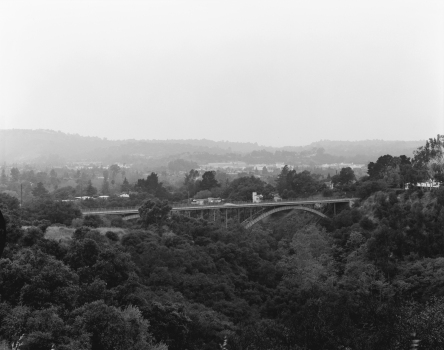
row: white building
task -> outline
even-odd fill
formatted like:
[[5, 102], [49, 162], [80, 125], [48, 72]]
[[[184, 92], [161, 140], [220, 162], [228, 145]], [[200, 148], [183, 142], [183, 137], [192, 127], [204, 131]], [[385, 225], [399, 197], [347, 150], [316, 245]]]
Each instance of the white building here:
[[258, 196], [257, 192], [252, 192], [252, 202], [254, 203], [258, 203], [262, 202], [263, 198], [263, 196], [259, 194]]

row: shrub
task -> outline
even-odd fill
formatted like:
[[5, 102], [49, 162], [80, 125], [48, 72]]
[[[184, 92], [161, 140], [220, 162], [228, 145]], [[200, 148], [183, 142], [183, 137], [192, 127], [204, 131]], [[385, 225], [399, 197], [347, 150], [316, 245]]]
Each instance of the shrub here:
[[119, 237], [117, 233], [112, 231], [107, 231], [105, 234], [105, 235], [109, 240], [117, 242], [118, 240], [119, 242]]

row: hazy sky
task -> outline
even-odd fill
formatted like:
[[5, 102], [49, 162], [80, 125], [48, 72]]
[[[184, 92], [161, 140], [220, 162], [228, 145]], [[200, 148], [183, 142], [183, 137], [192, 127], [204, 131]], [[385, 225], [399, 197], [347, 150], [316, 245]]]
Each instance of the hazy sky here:
[[0, 128], [52, 129], [71, 133], [120, 139], [127, 138], [144, 139], [204, 138], [216, 140], [247, 141], [276, 146], [305, 144], [322, 139], [345, 140], [378, 139], [416, 140], [428, 138], [444, 131], [444, 1], [355, 1], [256, 1], [162, 1], [0, 1]]

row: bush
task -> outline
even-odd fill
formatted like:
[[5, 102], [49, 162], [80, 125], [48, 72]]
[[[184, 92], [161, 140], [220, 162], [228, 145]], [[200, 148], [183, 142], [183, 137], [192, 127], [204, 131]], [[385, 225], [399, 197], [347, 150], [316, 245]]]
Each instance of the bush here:
[[110, 222], [110, 226], [115, 227], [124, 227], [125, 225], [125, 223], [122, 217], [118, 216], [116, 216], [112, 218]]
[[76, 229], [72, 237], [75, 240], [79, 240], [84, 239], [86, 235], [91, 229], [87, 227], [83, 226], [77, 229]]
[[96, 228], [104, 225], [103, 221], [99, 215], [86, 215], [83, 221], [83, 224], [84, 226]]
[[29, 227], [25, 232], [25, 233], [22, 238], [23, 244], [25, 246], [32, 246], [44, 238], [44, 234], [40, 228], [36, 227]]
[[77, 219], [73, 219], [71, 223], [71, 226], [75, 228], [79, 228], [79, 227], [83, 226], [83, 219], [81, 218], [75, 218]]
[[332, 197], [333, 195], [333, 190], [329, 188], [327, 188], [323, 190], [322, 193], [323, 197]]
[[105, 234], [106, 237], [110, 240], [115, 242], [119, 241], [119, 237], [117, 233], [112, 231], [107, 231]]
[[384, 181], [380, 180], [376, 181], [367, 181], [360, 183], [356, 185], [357, 193], [357, 194], [361, 199], [365, 199], [369, 197], [372, 194], [379, 191], [384, 191], [387, 189], [387, 185]]

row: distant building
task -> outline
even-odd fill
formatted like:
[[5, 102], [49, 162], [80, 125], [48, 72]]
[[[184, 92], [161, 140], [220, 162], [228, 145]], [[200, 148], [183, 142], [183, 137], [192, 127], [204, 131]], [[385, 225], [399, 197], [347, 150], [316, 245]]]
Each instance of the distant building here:
[[262, 202], [263, 198], [263, 196], [259, 194], [258, 196], [257, 192], [252, 192], [252, 202], [254, 203], [258, 203]]
[[324, 184], [327, 188], [332, 189], [334, 188], [334, 186], [332, 182], [333, 181], [326, 181], [328, 182], [324, 182]]
[[[429, 188], [429, 189], [434, 188], [438, 188], [440, 187], [440, 183], [432, 180], [428, 180], [430, 181], [413, 184], [414, 187]], [[405, 185], [405, 189], [407, 189], [410, 187], [410, 183], [406, 183]]]
[[209, 197], [208, 199], [208, 203], [218, 203], [222, 202], [222, 199], [218, 197], [216, 198]]
[[279, 194], [273, 194], [273, 200], [274, 202], [278, 202], [282, 201], [282, 199]]
[[204, 205], [206, 203], [207, 199], [193, 199], [191, 203], [191, 204], [200, 205]]

